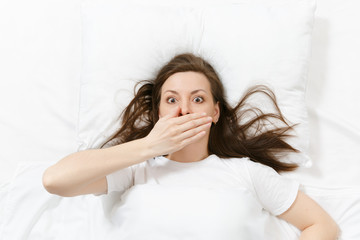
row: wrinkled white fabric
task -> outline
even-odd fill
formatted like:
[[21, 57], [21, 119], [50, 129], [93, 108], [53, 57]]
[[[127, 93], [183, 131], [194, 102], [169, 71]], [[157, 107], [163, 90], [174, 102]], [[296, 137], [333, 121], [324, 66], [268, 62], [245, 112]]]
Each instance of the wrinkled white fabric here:
[[199, 189], [226, 190], [233, 190], [244, 189], [248, 190], [263, 208], [275, 215], [279, 215], [287, 210], [296, 198], [298, 189], [298, 183], [290, 179], [285, 178], [276, 173], [272, 168], [261, 164], [253, 162], [246, 158], [221, 159], [215, 155], [211, 155], [206, 158], [197, 162], [184, 163], [173, 161], [165, 157], [157, 157], [144, 162], [116, 172], [107, 176], [108, 186], [108, 192], [117, 191], [123, 192], [133, 186], [146, 185], [150, 184], [174, 188], [177, 187], [195, 187]]
[[[2, 206], [0, 217], [0, 239], [13, 240], [25, 239], [30, 240], [46, 239], [53, 240], [95, 240], [104, 239], [108, 240], [127, 239], [122, 237], [123, 229], [119, 228], [119, 223], [126, 220], [120, 218], [121, 214], [129, 216], [129, 212], [123, 212], [119, 215], [119, 209], [131, 207], [130, 205], [121, 206], [121, 195], [116, 192], [98, 197], [91, 195], [69, 198], [65, 198], [52, 195], [46, 192], [41, 183], [41, 175], [49, 163], [29, 163], [19, 166], [17, 173], [13, 180], [6, 188], [2, 188], [0, 192], [0, 202]], [[342, 240], [355, 240], [360, 239], [360, 232], [357, 224], [360, 220], [360, 188], [322, 188], [305, 186], [304, 191], [313, 198], [330, 213], [339, 225], [342, 231]], [[285, 240], [298, 239], [299, 231], [289, 224], [271, 215], [266, 211], [259, 211], [256, 204], [250, 204], [251, 210], [254, 215], [249, 217], [249, 222], [265, 223], [264, 228], [257, 227], [258, 234], [266, 234], [264, 239], [275, 240]], [[138, 199], [134, 204], [147, 209], [147, 214], [154, 210], [148, 209], [147, 206], [157, 206], [164, 200], [174, 200], [177, 196], [187, 202], [191, 201], [182, 194], [183, 188], [168, 189], [173, 195], [163, 196], [163, 189], [153, 185], [148, 188], [141, 187], [137, 188], [132, 192], [128, 192], [125, 196], [132, 199]], [[205, 197], [214, 196], [208, 204], [215, 203], [230, 196], [236, 197], [242, 190], [231, 192], [224, 191], [219, 194], [207, 189], [197, 191], [193, 188], [188, 188], [189, 193], [199, 197], [194, 203], [199, 205]], [[166, 207], [184, 219], [187, 212], [182, 212], [168, 204]], [[244, 211], [244, 216], [248, 217], [248, 211], [239, 204], [235, 210]], [[253, 197], [246, 193], [240, 203], [244, 203]], [[218, 210], [231, 212], [223, 205]], [[191, 239], [180, 235], [173, 239]], [[140, 196], [146, 196], [147, 201], [142, 201]], [[215, 214], [219, 212], [205, 212], [204, 214]], [[150, 220], [143, 218], [139, 220], [145, 222]], [[234, 204], [236, 200], [232, 199], [229, 203]], [[254, 225], [250, 225], [249, 230], [254, 229]], [[199, 217], [195, 212], [193, 217]], [[208, 206], [206, 201], [204, 207]]]
[[165, 157], [157, 157], [144, 162], [116, 172], [107, 176], [108, 184], [108, 192], [119, 191], [123, 193], [119, 205], [114, 209], [113, 216], [114, 221], [121, 231], [120, 236], [127, 236], [121, 239], [144, 239], [147, 235], [152, 239], [176, 239], [178, 235], [188, 239], [248, 239], [268, 239], [266, 232], [270, 215], [261, 209], [265, 208], [274, 215], [279, 215], [288, 209], [296, 198], [298, 190], [298, 183], [280, 176], [271, 168], [251, 161], [247, 158], [222, 159], [213, 154], [198, 162], [185, 163], [173, 161]]

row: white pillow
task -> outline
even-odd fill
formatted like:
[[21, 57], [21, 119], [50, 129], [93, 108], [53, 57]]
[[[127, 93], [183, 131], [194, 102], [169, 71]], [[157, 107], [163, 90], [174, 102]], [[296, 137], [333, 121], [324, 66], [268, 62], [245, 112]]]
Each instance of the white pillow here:
[[290, 140], [295, 147], [302, 151], [302, 154], [293, 154], [284, 160], [304, 165], [310, 163], [307, 153], [308, 141], [307, 118], [304, 97], [313, 18], [315, 7], [313, 0], [297, 0], [269, 1], [262, 3], [248, 0], [235, 3], [220, 1], [214, 1], [204, 4], [200, 1], [179, 3], [172, 5], [173, 1], [139, 1], [130, 3], [126, 1], [115, 2], [109, 1], [98, 3], [94, 1], [83, 4], [83, 61], [78, 132], [79, 142], [79, 150], [98, 147], [119, 127], [118, 116], [132, 97], [134, 83], [140, 80], [153, 78], [159, 68], [177, 54], [185, 52], [192, 52], [203, 57], [213, 65], [226, 87], [230, 102], [234, 102], [240, 98], [246, 87], [260, 83], [268, 84], [276, 93], [279, 105], [287, 119], [293, 123], [301, 123], [296, 129], [298, 137]]

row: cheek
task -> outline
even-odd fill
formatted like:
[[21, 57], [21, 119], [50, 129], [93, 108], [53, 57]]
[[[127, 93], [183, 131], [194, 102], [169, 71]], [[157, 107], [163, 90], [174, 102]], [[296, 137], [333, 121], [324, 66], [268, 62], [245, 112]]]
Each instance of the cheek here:
[[193, 104], [192, 109], [193, 112], [203, 112], [207, 113], [208, 116], [212, 116], [214, 113], [214, 108], [211, 106], [204, 104], [205, 105], [201, 104]]
[[166, 106], [166, 104], [161, 103], [160, 102], [158, 111], [159, 117], [162, 117], [168, 114], [170, 109], [168, 108], [170, 107]]

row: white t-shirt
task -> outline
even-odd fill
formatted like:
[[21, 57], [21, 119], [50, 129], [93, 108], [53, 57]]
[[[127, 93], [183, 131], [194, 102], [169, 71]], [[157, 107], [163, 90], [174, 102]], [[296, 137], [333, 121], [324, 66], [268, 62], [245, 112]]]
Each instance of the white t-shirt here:
[[[273, 215], [280, 215], [290, 207], [296, 198], [299, 186], [297, 182], [279, 175], [275, 170], [262, 164], [253, 162], [246, 158], [221, 159], [215, 155], [210, 156], [198, 162], [183, 163], [174, 161], [164, 157], [157, 157], [114, 173], [107, 176], [108, 188], [108, 193], [115, 191], [122, 192], [120, 203], [113, 211], [113, 220], [123, 230], [121, 239], [267, 239], [262, 226], [267, 220], [264, 216], [263, 208]], [[173, 236], [184, 236], [179, 238]]]

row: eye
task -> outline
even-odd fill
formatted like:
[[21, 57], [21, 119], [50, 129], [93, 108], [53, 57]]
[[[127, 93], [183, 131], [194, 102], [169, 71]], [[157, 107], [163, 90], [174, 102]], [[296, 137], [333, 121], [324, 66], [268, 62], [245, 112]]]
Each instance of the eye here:
[[195, 97], [193, 101], [196, 103], [201, 103], [205, 100], [201, 97]]
[[173, 97], [168, 97], [167, 99], [167, 103], [170, 103], [171, 104], [176, 102], [176, 99]]

